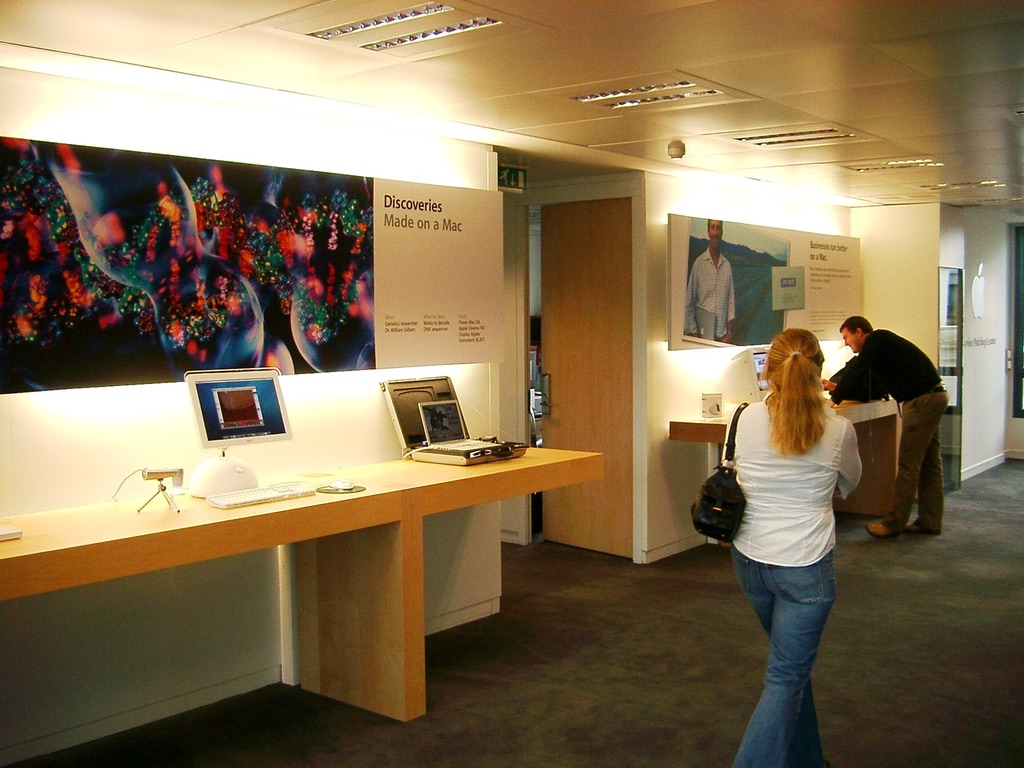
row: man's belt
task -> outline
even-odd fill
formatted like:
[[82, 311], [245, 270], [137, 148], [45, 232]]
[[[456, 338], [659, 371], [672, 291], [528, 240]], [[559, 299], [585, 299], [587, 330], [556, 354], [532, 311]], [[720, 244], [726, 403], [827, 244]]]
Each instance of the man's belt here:
[[911, 400], [929, 394], [934, 394], [941, 393], [946, 391], [944, 384], [941, 383], [909, 399]]

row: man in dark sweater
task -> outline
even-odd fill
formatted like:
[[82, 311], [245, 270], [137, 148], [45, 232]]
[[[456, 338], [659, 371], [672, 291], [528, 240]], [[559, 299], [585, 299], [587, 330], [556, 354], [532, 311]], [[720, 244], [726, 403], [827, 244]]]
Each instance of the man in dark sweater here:
[[[944, 506], [943, 474], [938, 429], [948, 404], [948, 394], [934, 365], [925, 353], [911, 342], [888, 330], [875, 330], [866, 318], [852, 315], [839, 327], [844, 341], [857, 355], [847, 366], [853, 374], [871, 373], [901, 406], [902, 424], [893, 505], [893, 509], [884, 514], [882, 520], [865, 526], [875, 538], [893, 538], [902, 532], [938, 535], [941, 531]], [[850, 396], [844, 389], [845, 377], [838, 382], [822, 381], [825, 388], [830, 390], [833, 402], [838, 403]], [[916, 492], [918, 500], [918, 517], [913, 523], [908, 523]]]

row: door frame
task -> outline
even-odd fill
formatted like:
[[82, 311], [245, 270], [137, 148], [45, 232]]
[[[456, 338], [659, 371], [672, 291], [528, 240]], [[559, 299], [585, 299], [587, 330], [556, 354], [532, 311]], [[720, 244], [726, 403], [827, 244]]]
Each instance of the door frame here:
[[[618, 174], [565, 179], [533, 186], [511, 200], [516, 210], [512, 216], [506, 216], [505, 230], [506, 246], [512, 245], [517, 251], [513, 260], [527, 277], [525, 299], [519, 305], [525, 316], [515, 318], [514, 325], [525, 328], [526, 340], [522, 355], [522, 368], [517, 374], [524, 392], [529, 393], [528, 343], [529, 317], [529, 238], [528, 219], [530, 206], [613, 198], [627, 198], [631, 199], [632, 227], [632, 250], [631, 277], [633, 290], [632, 325], [633, 355], [633, 454], [634, 458], [632, 493], [633, 521], [633, 562], [643, 562], [647, 547], [648, 443], [647, 412], [650, 357], [648, 352], [647, 323], [649, 300], [646, 275], [646, 175], [642, 171]], [[522, 514], [520, 526], [531, 534], [528, 507]]]

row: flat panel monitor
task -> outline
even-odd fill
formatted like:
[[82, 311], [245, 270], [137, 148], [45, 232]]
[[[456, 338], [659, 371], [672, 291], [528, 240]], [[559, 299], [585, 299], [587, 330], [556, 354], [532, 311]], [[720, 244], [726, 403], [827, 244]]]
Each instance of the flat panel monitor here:
[[275, 368], [254, 368], [187, 372], [185, 375], [201, 443], [204, 448], [225, 448], [232, 445], [288, 440], [292, 437], [279, 380], [279, 371]]

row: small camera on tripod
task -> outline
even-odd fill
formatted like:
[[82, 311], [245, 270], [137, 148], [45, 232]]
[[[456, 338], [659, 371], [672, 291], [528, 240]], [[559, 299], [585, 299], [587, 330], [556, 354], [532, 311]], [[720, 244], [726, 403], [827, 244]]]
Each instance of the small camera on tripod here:
[[[183, 468], [144, 468], [141, 473], [144, 480], [154, 480], [158, 482], [158, 489], [143, 506], [144, 507], [158, 495], [162, 495], [171, 507], [177, 512], [177, 508], [170, 495], [180, 495], [183, 487]], [[170, 479], [170, 493], [169, 495], [165, 481]]]

